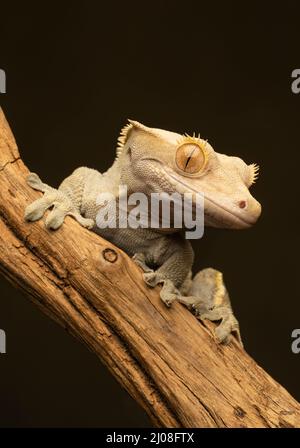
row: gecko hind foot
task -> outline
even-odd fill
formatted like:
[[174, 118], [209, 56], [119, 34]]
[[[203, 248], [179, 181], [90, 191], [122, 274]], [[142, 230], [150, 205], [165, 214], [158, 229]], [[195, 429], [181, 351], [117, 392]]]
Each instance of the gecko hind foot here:
[[232, 312], [231, 308], [227, 306], [217, 306], [201, 313], [197, 312], [196, 308], [196, 314], [197, 318], [203, 321], [207, 319], [211, 321], [221, 321], [219, 325], [216, 327], [215, 332], [216, 337], [219, 343], [229, 343], [231, 334], [235, 334], [234, 335], [242, 347], [243, 345], [240, 333], [239, 324], [237, 320]]
[[194, 278], [189, 293], [197, 298], [190, 308], [195, 312], [197, 318], [203, 321], [206, 319], [213, 321], [220, 321], [219, 325], [215, 329], [215, 334], [218, 341], [225, 343], [229, 342], [231, 333], [235, 335], [238, 342], [242, 345], [241, 335], [240, 334], [238, 321], [235, 317], [231, 304], [229, 295], [224, 282], [222, 273], [212, 268], [207, 268], [200, 271]]

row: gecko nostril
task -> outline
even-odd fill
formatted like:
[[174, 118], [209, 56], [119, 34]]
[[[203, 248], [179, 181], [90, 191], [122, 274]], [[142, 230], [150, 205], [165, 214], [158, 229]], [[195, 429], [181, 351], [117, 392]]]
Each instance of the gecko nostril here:
[[240, 200], [238, 204], [241, 209], [244, 209], [245, 208], [247, 204], [245, 200]]

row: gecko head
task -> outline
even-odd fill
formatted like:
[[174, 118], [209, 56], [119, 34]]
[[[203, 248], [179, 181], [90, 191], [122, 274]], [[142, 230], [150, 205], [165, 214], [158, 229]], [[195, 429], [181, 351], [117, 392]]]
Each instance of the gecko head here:
[[138, 122], [129, 120], [129, 124], [121, 131], [117, 153], [117, 158], [120, 162], [121, 172], [121, 183], [127, 185], [129, 192], [142, 192], [146, 194], [165, 192], [169, 194], [176, 192], [181, 194], [188, 193], [201, 193], [204, 197], [204, 215], [205, 225], [222, 228], [232, 228], [239, 229], [251, 227], [257, 220], [261, 213], [261, 205], [251, 194], [249, 189], [258, 176], [258, 166], [254, 164], [247, 165], [241, 158], [217, 153], [207, 141], [202, 139], [198, 136], [181, 135], [176, 133], [154, 128], [149, 128]]

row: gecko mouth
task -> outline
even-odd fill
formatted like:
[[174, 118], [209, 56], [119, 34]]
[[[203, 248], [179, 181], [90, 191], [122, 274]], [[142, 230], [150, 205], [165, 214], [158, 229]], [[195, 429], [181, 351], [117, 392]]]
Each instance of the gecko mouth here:
[[214, 227], [220, 227], [220, 217], [218, 220], [218, 216], [221, 216], [224, 224], [224, 227], [236, 229], [245, 229], [251, 227], [254, 223], [241, 218], [223, 207], [217, 204], [205, 197], [205, 201], [209, 202], [214, 210], [216, 210], [216, 213], [211, 212], [207, 211], [206, 205], [204, 211], [205, 221], [206, 225]]
[[167, 176], [179, 183], [188, 190], [186, 192], [202, 193], [204, 197], [204, 215], [206, 219], [208, 225], [219, 227], [219, 223], [218, 216], [222, 215], [222, 220], [224, 220], [229, 227], [234, 228], [247, 228], [252, 226], [257, 220], [248, 219], [239, 215], [225, 206], [218, 203], [206, 194], [202, 192], [191, 187], [190, 185], [179, 179], [172, 173], [168, 172], [165, 168], [162, 167]]

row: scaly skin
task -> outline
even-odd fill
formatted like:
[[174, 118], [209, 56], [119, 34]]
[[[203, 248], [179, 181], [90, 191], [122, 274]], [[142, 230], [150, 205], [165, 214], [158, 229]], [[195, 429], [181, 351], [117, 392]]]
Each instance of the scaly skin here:
[[204, 215], [205, 225], [223, 228], [243, 229], [249, 227], [255, 223], [261, 212], [261, 206], [248, 191], [257, 176], [257, 165], [247, 165], [242, 159], [217, 153], [208, 142], [198, 137], [182, 136], [172, 132], [147, 127], [137, 122], [131, 121], [121, 132], [115, 162], [109, 170], [102, 174], [96, 170], [84, 167], [78, 168], [55, 189], [43, 183], [36, 174], [31, 173], [28, 178], [28, 182], [33, 188], [43, 192], [44, 196], [38, 199], [26, 208], [25, 219], [31, 222], [40, 219], [48, 208], [53, 207], [45, 221], [46, 228], [57, 229], [63, 224], [65, 216], [72, 216], [84, 227], [91, 229], [127, 252], [144, 271], [144, 280], [151, 287], [161, 283], [160, 297], [168, 307], [175, 299], [194, 310], [199, 319], [222, 320], [216, 331], [217, 341], [227, 342], [231, 333], [235, 333], [240, 341], [239, 326], [232, 310], [228, 294], [224, 285], [221, 273], [213, 269], [206, 269], [200, 272], [192, 279], [191, 271], [194, 255], [190, 242], [184, 238], [183, 233], [172, 227], [164, 231], [148, 228], [100, 228], [96, 223], [96, 218], [101, 206], [96, 204], [99, 193], [111, 192], [118, 199], [120, 185], [126, 185], [129, 193], [140, 192], [150, 197], [151, 193], [194, 193], [201, 192], [204, 196]]

